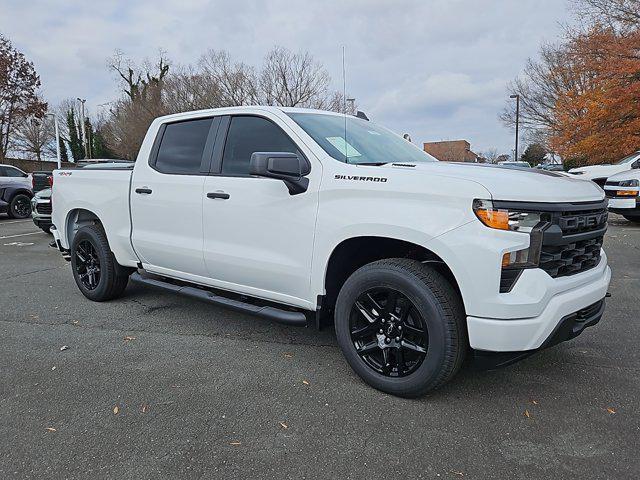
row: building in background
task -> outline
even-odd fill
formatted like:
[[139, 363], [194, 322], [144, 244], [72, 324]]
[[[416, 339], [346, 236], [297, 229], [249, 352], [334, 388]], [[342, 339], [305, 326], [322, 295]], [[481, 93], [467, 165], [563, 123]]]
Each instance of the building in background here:
[[484, 160], [470, 149], [470, 143], [465, 140], [456, 140], [454, 141], [424, 142], [423, 146], [424, 151], [441, 161], [464, 162], [470, 162], [474, 163], [483, 162]]

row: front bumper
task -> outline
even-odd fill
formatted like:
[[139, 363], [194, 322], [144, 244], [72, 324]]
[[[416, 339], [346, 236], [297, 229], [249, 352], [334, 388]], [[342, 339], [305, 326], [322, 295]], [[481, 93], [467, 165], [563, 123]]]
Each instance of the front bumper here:
[[[583, 273], [561, 279], [548, 279], [550, 283], [561, 284], [570, 281], [584, 280], [573, 288], [557, 291], [547, 300], [539, 303], [546, 306], [539, 314], [525, 318], [487, 318], [472, 316], [467, 317], [470, 347], [474, 349], [495, 352], [509, 352], [534, 350], [540, 348], [552, 335], [565, 318], [600, 301], [606, 296], [611, 276], [611, 271], [607, 264], [606, 255], [603, 254], [599, 265], [593, 269]], [[517, 284], [518, 289], [524, 296], [527, 292], [522, 290], [529, 282], [524, 281], [524, 274]], [[547, 295], [554, 290], [545, 290]], [[589, 282], [583, 282], [587, 277]], [[517, 300], [510, 294], [513, 300]], [[530, 270], [532, 274], [536, 271]], [[533, 288], [533, 284], [528, 285]]]
[[525, 351], [507, 352], [492, 352], [477, 350], [473, 351], [472, 361], [475, 368], [482, 370], [499, 368], [507, 366], [523, 359], [539, 351], [557, 344], [574, 338], [583, 332], [586, 328], [594, 325], [598, 323], [602, 317], [605, 307], [605, 298], [596, 303], [562, 318], [554, 330], [538, 349]]

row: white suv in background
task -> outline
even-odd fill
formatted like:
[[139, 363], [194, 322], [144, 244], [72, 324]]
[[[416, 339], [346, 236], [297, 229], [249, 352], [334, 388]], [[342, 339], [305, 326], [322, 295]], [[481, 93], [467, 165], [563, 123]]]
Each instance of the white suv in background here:
[[640, 223], [640, 167], [609, 177], [604, 187], [606, 196], [609, 200], [608, 206], [610, 211], [621, 215], [630, 221]]
[[0, 164], [0, 183], [5, 184], [3, 185], [10, 184], [20, 186], [30, 189], [32, 188], [32, 184], [31, 175], [12, 165]]

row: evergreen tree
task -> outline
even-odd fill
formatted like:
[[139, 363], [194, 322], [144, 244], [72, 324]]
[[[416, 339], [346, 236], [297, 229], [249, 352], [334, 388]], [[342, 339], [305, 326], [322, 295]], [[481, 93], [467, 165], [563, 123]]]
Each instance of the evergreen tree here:
[[543, 146], [537, 143], [532, 143], [527, 147], [525, 151], [521, 156], [521, 160], [528, 162], [531, 166], [535, 166], [541, 163], [543, 163], [548, 152]]
[[69, 132], [69, 146], [74, 162], [77, 162], [85, 158], [84, 148], [82, 141], [82, 133], [76, 124], [74, 109], [70, 109], [67, 114], [67, 124]]
[[67, 162], [69, 161], [68, 154], [66, 146], [66, 144], [61, 135], [59, 138], [59, 142], [60, 158], [62, 162]]

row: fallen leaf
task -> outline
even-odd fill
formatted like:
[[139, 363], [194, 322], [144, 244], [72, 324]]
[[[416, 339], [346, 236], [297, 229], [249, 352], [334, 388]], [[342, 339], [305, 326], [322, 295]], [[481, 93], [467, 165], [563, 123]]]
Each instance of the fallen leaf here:
[[531, 418], [531, 415], [529, 411], [527, 410], [525, 410], [524, 414], [527, 418]]
[[148, 411], [149, 407], [147, 404], [143, 404], [141, 408], [141, 412], [144, 413], [146, 413]]
[[531, 403], [534, 405], [538, 405], [539, 403], [539, 402], [535, 400], [531, 400]]
[[132, 336], [125, 336], [124, 339], [124, 341], [131, 341], [136, 339], [136, 337]]
[[459, 471], [453, 471], [452, 469], [451, 473], [462, 477], [464, 476], [464, 473]]
[[54, 366], [50, 369], [53, 371], [56, 369], [56, 366]]
[[229, 445], [237, 446], [241, 445], [241, 442], [237, 441], [233, 441], [229, 443], [231, 444]]
[[55, 428], [51, 427], [47, 427], [46, 430], [52, 432], [56, 432], [57, 430]]
[[609, 407], [605, 410], [607, 410], [609, 414], [614, 414], [616, 413], [615, 409], [614, 409], [610, 407]]
[[79, 323], [79, 321], [75, 320], [76, 321], [72, 321], [73, 326], [74, 325], [78, 325]]
[[113, 411], [114, 415], [117, 415], [119, 412], [119, 408], [116, 404], [116, 406], [114, 406]]
[[283, 422], [280, 422], [280, 426], [284, 429], [288, 429], [289, 428], [287, 424]]
[[292, 354], [288, 353], [284, 353], [284, 357], [287, 358], [292, 358], [293, 356]]
[[60, 351], [64, 351], [70, 348], [66, 345], [64, 345], [60, 347]]
[[310, 382], [306, 381], [308, 380], [303, 380], [303, 382], [301, 382], [305, 385], [310, 385]]

